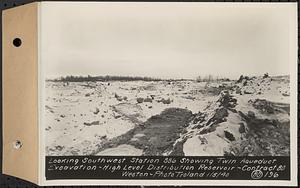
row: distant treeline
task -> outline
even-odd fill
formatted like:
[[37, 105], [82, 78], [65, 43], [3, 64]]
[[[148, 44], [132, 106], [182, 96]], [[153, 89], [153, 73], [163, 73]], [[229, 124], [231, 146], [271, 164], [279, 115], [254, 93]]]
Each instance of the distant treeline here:
[[102, 82], [109, 81], [184, 81], [189, 79], [165, 79], [148, 77], [132, 76], [108, 76], [110, 75], [104, 76], [89, 76], [91, 75], [85, 76], [74, 76], [70, 75], [72, 76], [67, 76], [54, 79], [47, 79], [47, 81], [58, 82], [91, 82], [104, 81]]
[[211, 82], [226, 81], [230, 81], [230, 79], [228, 78], [220, 77], [211, 75], [207, 75], [205, 76], [198, 76], [196, 79], [197, 82]]

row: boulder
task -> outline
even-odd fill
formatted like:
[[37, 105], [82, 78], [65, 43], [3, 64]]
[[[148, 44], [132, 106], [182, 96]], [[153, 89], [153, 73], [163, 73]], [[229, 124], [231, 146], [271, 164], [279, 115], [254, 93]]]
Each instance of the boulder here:
[[238, 94], [242, 95], [242, 91], [241, 88], [237, 88], [236, 90], [236, 94]]
[[95, 111], [93, 112], [95, 115], [99, 113], [100, 112], [99, 108], [96, 107]]
[[268, 73], [265, 73], [263, 77], [264, 79], [269, 77]]
[[124, 98], [123, 97], [118, 95], [118, 93], [117, 95], [116, 92], [114, 97], [119, 101], [122, 101]]
[[248, 111], [248, 114], [247, 114], [249, 118], [255, 118], [255, 113], [252, 111]]
[[291, 95], [287, 92], [281, 94], [284, 96], [289, 96]]
[[242, 82], [244, 78], [242, 74], [237, 81], [237, 83], [241, 83]]
[[147, 98], [144, 99], [144, 102], [150, 102], [151, 103], [152, 102], [152, 98], [147, 97]]
[[251, 87], [248, 87], [244, 89], [244, 94], [254, 94], [255, 93], [255, 89]]
[[121, 115], [115, 115], [114, 118], [117, 119], [121, 117]]
[[162, 98], [163, 99], [156, 101], [158, 102], [162, 102], [164, 104], [171, 104], [169, 103], [173, 102], [170, 98], [166, 99]]
[[84, 125], [89, 126], [95, 125], [99, 125], [101, 123], [98, 121], [95, 121], [91, 122], [84, 122]]
[[138, 104], [139, 103], [143, 103], [144, 101], [144, 99], [140, 97], [138, 98], [137, 99]]
[[244, 123], [240, 123], [239, 132], [241, 133], [245, 133], [246, 131], [246, 129]]
[[225, 137], [230, 141], [235, 141], [236, 140], [233, 134], [226, 130], [224, 130]]
[[228, 116], [228, 111], [224, 108], [219, 108], [218, 110], [217, 108], [215, 115], [214, 114], [214, 119], [218, 119], [222, 120], [226, 117]]
[[218, 101], [219, 103], [220, 101], [220, 106], [222, 106], [226, 108], [233, 108], [235, 107], [237, 103], [237, 99], [233, 98], [233, 96], [231, 96], [227, 90], [225, 90], [221, 92], [221, 96]]

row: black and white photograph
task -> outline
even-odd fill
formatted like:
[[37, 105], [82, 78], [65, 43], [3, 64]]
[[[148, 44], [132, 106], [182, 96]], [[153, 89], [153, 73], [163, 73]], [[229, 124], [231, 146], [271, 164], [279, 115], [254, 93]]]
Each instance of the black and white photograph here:
[[3, 115], [2, 130], [2, 173], [20, 180], [31, 182], [39, 186], [244, 186], [296, 186], [298, 181], [297, 141], [298, 135], [297, 98], [298, 68], [297, 3], [267, 2], [157, 2], [41, 1], [11, 6], [6, 4], [2, 15], [2, 91]]
[[45, 150], [47, 156], [105, 155], [110, 156], [290, 156], [290, 80], [289, 49], [289, 15], [285, 10], [285, 4], [278, 8], [270, 6], [212, 6], [212, 11], [205, 6], [175, 3], [168, 6], [162, 2], [159, 6], [131, 4], [122, 4], [94, 6], [90, 4], [70, 3], [65, 6], [57, 6], [53, 2], [43, 9], [42, 17], [48, 25], [42, 25], [42, 30], [47, 31], [41, 36], [42, 46], [42, 59], [45, 72], [45, 94], [44, 99], [45, 121]]

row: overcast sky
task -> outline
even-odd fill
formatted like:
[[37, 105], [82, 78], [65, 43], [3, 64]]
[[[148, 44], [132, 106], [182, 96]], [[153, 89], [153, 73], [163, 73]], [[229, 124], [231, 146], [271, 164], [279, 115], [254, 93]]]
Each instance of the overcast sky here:
[[199, 75], [206, 75], [210, 74], [232, 78], [236, 78], [240, 75], [260, 75], [266, 72], [272, 75], [284, 75], [289, 74], [289, 51], [291, 47], [289, 36], [291, 25], [294, 20], [293, 10], [297, 10], [290, 4], [284, 4], [274, 3], [270, 4], [222, 3], [132, 3], [62, 2], [43, 2], [41, 12], [41, 36], [42, 62], [46, 72], [46, 77], [54, 77], [64, 75], [124, 75], [145, 76], [167, 78], [194, 78]]

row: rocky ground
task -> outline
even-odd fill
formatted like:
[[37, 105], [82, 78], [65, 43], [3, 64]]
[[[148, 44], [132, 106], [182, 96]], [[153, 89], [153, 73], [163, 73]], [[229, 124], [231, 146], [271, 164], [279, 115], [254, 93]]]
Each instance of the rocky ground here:
[[246, 155], [262, 156], [271, 155], [289, 155], [290, 150], [289, 145], [290, 141], [289, 90], [289, 76], [272, 77], [265, 75], [260, 77], [253, 77], [241, 76], [238, 80], [232, 81], [207, 82], [185, 81], [137, 81], [89, 82], [46, 82], [46, 103], [45, 107], [46, 117], [46, 155], [160, 155], [215, 156], [233, 155], [237, 156]]

